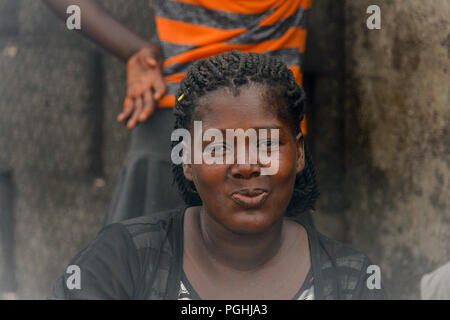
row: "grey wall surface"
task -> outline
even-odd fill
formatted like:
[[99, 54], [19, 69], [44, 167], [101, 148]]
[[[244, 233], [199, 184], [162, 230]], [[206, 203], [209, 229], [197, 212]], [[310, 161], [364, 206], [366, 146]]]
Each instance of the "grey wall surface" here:
[[[420, 276], [450, 259], [450, 206], [449, 114], [450, 1], [393, 0], [357, 1], [315, 0], [311, 17], [305, 64], [305, 85], [309, 97], [308, 140], [312, 148], [322, 192], [314, 217], [319, 230], [368, 254], [381, 268], [383, 281], [394, 298], [418, 298], [418, 283]], [[105, 213], [128, 147], [129, 131], [115, 120], [122, 106], [125, 90], [125, 69], [123, 63], [72, 31], [37, 0], [1, 0], [0, 8], [0, 171], [7, 169], [13, 173], [16, 188], [15, 215], [15, 242], [19, 298], [41, 299], [46, 297], [55, 278], [62, 273], [69, 260], [94, 238]], [[151, 36], [153, 28], [151, 2], [146, 0], [100, 0], [102, 4], [129, 27], [147, 37]], [[365, 25], [367, 7], [376, 3], [382, 8], [382, 29], [369, 31]]]
[[[421, 275], [432, 270], [450, 259], [450, 38], [450, 2], [446, 0], [421, 1], [415, 0], [365, 1], [346, 1], [345, 7], [346, 21], [345, 35], [346, 71], [347, 85], [345, 97], [346, 162], [346, 193], [352, 196], [351, 207], [345, 213], [347, 223], [346, 240], [362, 250], [372, 253], [372, 259], [380, 264], [385, 282], [393, 297], [410, 298], [419, 298], [419, 282]], [[382, 30], [368, 30], [360, 16], [370, 4], [378, 4], [382, 12]]]
[[[73, 31], [66, 30], [65, 23], [57, 18], [40, 0], [1, 0], [0, 5], [0, 93], [2, 97], [0, 104], [0, 169], [12, 171], [16, 188], [15, 209], [15, 248], [18, 283], [18, 297], [25, 299], [42, 299], [49, 295], [52, 282], [63, 272], [69, 260], [95, 237], [104, 216], [128, 146], [129, 132], [125, 127], [114, 120], [121, 110], [125, 91], [125, 65]], [[125, 0], [102, 1], [106, 8], [131, 28], [149, 38], [153, 29], [152, 12], [149, 2], [145, 0], [133, 1], [133, 7]]]

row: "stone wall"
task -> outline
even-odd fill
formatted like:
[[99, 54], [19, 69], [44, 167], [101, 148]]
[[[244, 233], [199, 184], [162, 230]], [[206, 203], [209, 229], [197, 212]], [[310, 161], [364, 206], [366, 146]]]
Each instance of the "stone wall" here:
[[[128, 146], [129, 132], [124, 126], [116, 122], [116, 116], [121, 110], [125, 92], [125, 68], [123, 63], [82, 37], [74, 31], [67, 30], [63, 21], [59, 20], [40, 0], [5, 0], [0, 2], [0, 93], [2, 97], [0, 104], [0, 171], [12, 171], [15, 193], [15, 249], [18, 284], [18, 297], [22, 299], [39, 299], [46, 298], [57, 275], [62, 273], [69, 260], [95, 237], [104, 216]], [[131, 28], [149, 38], [153, 29], [151, 5], [147, 0], [133, 1], [134, 7], [125, 0], [102, 1], [106, 8]]]
[[[381, 266], [382, 278], [393, 298], [419, 298], [419, 285], [420, 277], [450, 259], [450, 96], [450, 2], [446, 0], [423, 1], [417, 0], [393, 0], [385, 1], [359, 0], [345, 2], [345, 73], [346, 77], [345, 110], [345, 159], [346, 175], [345, 192], [350, 198], [351, 207], [345, 212], [346, 222], [346, 241], [361, 250], [370, 253], [372, 259]], [[368, 30], [363, 19], [366, 8], [373, 3], [379, 5], [382, 13], [381, 30]]]

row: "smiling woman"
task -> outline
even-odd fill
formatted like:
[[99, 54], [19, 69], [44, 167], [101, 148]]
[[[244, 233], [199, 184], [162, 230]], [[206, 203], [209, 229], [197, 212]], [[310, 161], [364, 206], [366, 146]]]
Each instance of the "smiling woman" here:
[[[371, 264], [366, 256], [320, 234], [303, 218], [313, 206], [318, 194], [312, 161], [305, 146], [300, 124], [305, 112], [305, 97], [302, 89], [298, 86], [292, 73], [281, 61], [261, 54], [234, 51], [194, 63], [181, 85], [175, 109], [175, 129], [186, 129], [193, 133], [195, 121], [201, 121], [206, 129], [228, 130], [279, 129], [279, 138], [257, 136], [257, 140], [264, 144], [268, 152], [277, 153], [278, 170], [272, 175], [262, 175], [261, 171], [271, 163], [244, 161], [240, 163], [236, 161], [212, 164], [190, 161], [173, 165], [175, 180], [188, 207], [113, 224], [103, 229], [95, 241], [72, 260], [71, 265], [79, 266], [81, 273], [81, 288], [73, 291], [67, 287], [67, 274], [60, 277], [54, 285], [53, 298], [143, 299], [385, 299], [384, 289], [367, 289], [367, 269]], [[200, 140], [202, 152], [209, 142]], [[174, 146], [181, 141], [173, 141]]]

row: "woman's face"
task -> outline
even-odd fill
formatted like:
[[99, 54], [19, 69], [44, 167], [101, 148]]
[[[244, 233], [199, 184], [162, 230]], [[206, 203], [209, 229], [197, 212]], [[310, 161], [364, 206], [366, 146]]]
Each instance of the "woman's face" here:
[[[278, 152], [278, 170], [272, 175], [261, 175], [261, 168], [272, 166], [269, 164], [261, 164], [258, 160], [257, 164], [250, 164], [248, 155], [244, 163], [238, 164], [235, 156], [233, 163], [216, 164], [183, 164], [185, 177], [189, 180], [193, 181], [208, 213], [216, 222], [232, 232], [242, 234], [256, 233], [266, 230], [282, 218], [292, 196], [296, 173], [300, 172], [304, 166], [303, 138], [301, 134], [295, 137], [289, 125], [278, 119], [276, 111], [279, 106], [277, 101], [267, 93], [267, 87], [263, 85], [248, 85], [240, 88], [238, 95], [234, 95], [231, 91], [224, 88], [213, 91], [199, 99], [194, 115], [193, 120], [202, 121], [203, 132], [209, 129], [218, 129], [223, 132], [227, 129], [241, 129], [245, 131], [249, 129], [267, 129], [268, 135], [267, 139], [258, 134], [257, 147], [266, 146], [273, 159]], [[270, 133], [272, 129], [279, 129], [279, 141], [278, 146]], [[225, 132], [223, 146], [216, 150], [216, 154], [229, 152], [226, 146]], [[202, 147], [203, 151], [214, 140], [203, 142]], [[246, 137], [246, 153], [250, 152], [249, 139]], [[194, 134], [192, 125], [191, 135], [193, 138]], [[191, 145], [191, 150], [195, 150], [195, 146]]]

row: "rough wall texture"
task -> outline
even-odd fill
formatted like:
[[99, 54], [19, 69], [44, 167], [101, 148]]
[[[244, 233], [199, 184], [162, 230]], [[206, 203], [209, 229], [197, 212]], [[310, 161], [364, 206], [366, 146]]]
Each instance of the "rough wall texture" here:
[[[0, 171], [9, 171], [13, 174], [15, 194], [15, 249], [19, 299], [42, 299], [48, 296], [52, 283], [57, 275], [62, 273], [69, 260], [95, 237], [104, 216], [128, 146], [129, 130], [116, 122], [116, 115], [121, 110], [125, 91], [124, 64], [73, 31], [67, 30], [63, 21], [59, 20], [40, 0], [2, 0], [0, 4], [0, 93], [2, 97], [0, 104]], [[104, 6], [131, 28], [149, 38], [153, 28], [151, 7], [148, 0], [133, 1], [134, 6], [130, 6], [127, 0], [103, 0]]]
[[[362, 1], [345, 1], [346, 26], [345, 41], [347, 89], [345, 101], [346, 141], [345, 149], [346, 177], [346, 193], [352, 196], [351, 207], [346, 213], [346, 240], [361, 250], [371, 253], [371, 258], [381, 265], [383, 279], [392, 298], [419, 298], [419, 280], [422, 275], [450, 259], [450, 86], [450, 2], [446, 0], [422, 1], [418, 0]], [[380, 5], [382, 15], [381, 30], [368, 30], [362, 17], [367, 7], [372, 4]]]

